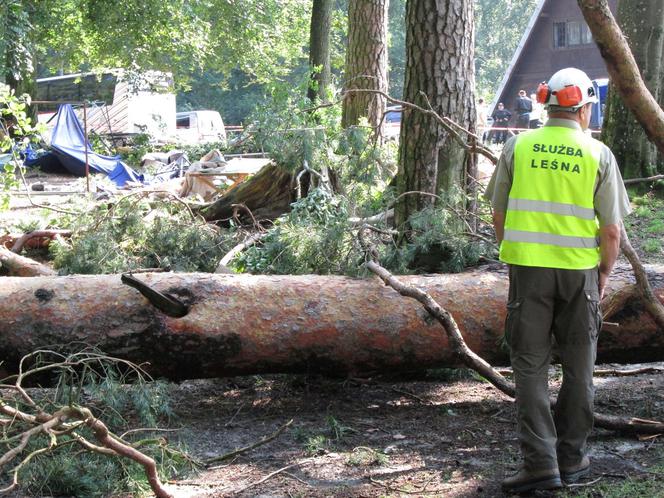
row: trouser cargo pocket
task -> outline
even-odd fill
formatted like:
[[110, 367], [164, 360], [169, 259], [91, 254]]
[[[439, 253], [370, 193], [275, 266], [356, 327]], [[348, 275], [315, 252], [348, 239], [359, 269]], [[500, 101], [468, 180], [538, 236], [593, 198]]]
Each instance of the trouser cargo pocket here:
[[585, 290], [584, 293], [586, 297], [588, 313], [588, 332], [590, 340], [593, 341], [597, 339], [602, 326], [602, 315], [599, 302], [599, 292], [594, 290]]
[[507, 303], [507, 312], [505, 326], [505, 343], [511, 348], [513, 345], [513, 340], [518, 333], [518, 329], [520, 321], [520, 316], [523, 299], [516, 299]]

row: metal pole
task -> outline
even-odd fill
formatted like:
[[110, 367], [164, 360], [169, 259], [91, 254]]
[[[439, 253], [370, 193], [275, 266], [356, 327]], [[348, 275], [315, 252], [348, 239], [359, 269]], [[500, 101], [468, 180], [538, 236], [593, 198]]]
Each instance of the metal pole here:
[[88, 147], [88, 140], [87, 117], [87, 103], [83, 101], [83, 111], [84, 131], [84, 135], [85, 165], [86, 187], [87, 192], [90, 193], [89, 170]]

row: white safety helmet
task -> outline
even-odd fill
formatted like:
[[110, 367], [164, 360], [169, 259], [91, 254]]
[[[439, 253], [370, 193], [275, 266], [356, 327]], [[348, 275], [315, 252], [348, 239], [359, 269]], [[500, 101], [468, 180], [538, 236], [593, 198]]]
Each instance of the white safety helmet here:
[[537, 95], [537, 102], [544, 104], [547, 108], [554, 107], [564, 109], [575, 110], [588, 103], [597, 103], [598, 99], [592, 82], [586, 73], [576, 68], [569, 67], [558, 71], [550, 78], [548, 83], [541, 83], [538, 88]]

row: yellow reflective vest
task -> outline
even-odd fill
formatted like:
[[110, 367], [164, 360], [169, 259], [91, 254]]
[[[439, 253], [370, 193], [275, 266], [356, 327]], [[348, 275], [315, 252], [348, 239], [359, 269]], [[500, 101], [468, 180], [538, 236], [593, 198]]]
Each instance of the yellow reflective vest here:
[[515, 144], [513, 181], [509, 195], [504, 230], [504, 238], [500, 247], [500, 261], [516, 265], [568, 269], [591, 269], [600, 262], [599, 245], [599, 227], [594, 208], [594, 189], [599, 167], [600, 144], [580, 130], [562, 127], [546, 126], [539, 129], [519, 134]]

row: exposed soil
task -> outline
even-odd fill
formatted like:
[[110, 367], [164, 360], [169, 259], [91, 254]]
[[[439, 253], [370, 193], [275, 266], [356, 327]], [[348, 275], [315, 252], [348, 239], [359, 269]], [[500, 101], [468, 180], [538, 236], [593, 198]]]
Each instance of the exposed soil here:
[[[292, 419], [292, 425], [273, 440], [186, 480], [172, 482], [170, 487], [178, 497], [238, 496], [245, 497], [331, 497], [432, 496], [456, 497], [501, 496], [500, 481], [520, 465], [513, 402], [487, 383], [467, 375], [465, 379], [396, 381], [386, 379], [342, 380], [296, 376], [280, 376], [186, 381], [174, 387], [173, 400], [179, 417], [177, 439], [185, 443], [192, 455], [203, 461], [261, 441]], [[592, 489], [612, 484], [621, 485], [627, 480], [660, 479], [648, 469], [664, 460], [664, 445], [661, 437], [642, 439], [595, 429], [590, 441], [592, 472], [584, 482], [593, 482]], [[626, 377], [598, 377], [596, 408], [600, 412], [658, 419], [664, 418], [664, 372]], [[575, 496], [572, 489], [542, 493], [538, 496]], [[552, 367], [552, 389], [557, 388], [561, 372]], [[652, 365], [664, 369], [664, 363]]]
[[[513, 401], [488, 384], [462, 371], [446, 371], [426, 380], [376, 378], [341, 380], [288, 375], [188, 381], [173, 385], [173, 404], [178, 417], [170, 425], [179, 429], [167, 436], [184, 444], [195, 459], [203, 461], [261, 441], [292, 420], [278, 437], [195, 475], [173, 481], [168, 485], [177, 497], [330, 497], [436, 496], [447, 497], [503, 496], [499, 482], [520, 465]], [[607, 485], [616, 488], [628, 483], [662, 478], [664, 455], [662, 436], [644, 439], [595, 429], [590, 440], [592, 472], [584, 482], [590, 486], [538, 494], [544, 496], [607, 496]], [[597, 377], [597, 407], [598, 412], [664, 420], [664, 372], [626, 377]], [[0, 224], [13, 223], [37, 214], [24, 196], [13, 203], [14, 210], [0, 215]], [[39, 194], [34, 200], [67, 206], [66, 196]], [[48, 182], [81, 192], [84, 188], [80, 180], [70, 185], [67, 178]], [[558, 387], [560, 371], [552, 367], [552, 389]], [[650, 492], [643, 496], [664, 497], [664, 492]], [[627, 491], [610, 496], [635, 496]], [[664, 369], [664, 362], [653, 366]]]

